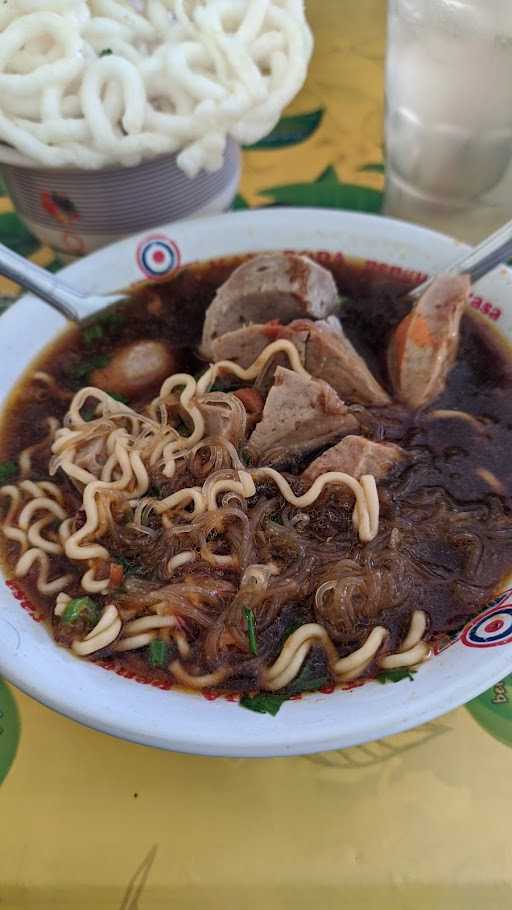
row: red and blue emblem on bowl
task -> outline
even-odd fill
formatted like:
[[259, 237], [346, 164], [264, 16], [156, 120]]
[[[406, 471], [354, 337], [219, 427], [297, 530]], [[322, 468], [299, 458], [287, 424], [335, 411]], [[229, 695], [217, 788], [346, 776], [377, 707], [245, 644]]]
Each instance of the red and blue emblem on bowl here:
[[173, 271], [180, 265], [181, 259], [180, 250], [176, 243], [165, 235], [155, 235], [144, 238], [139, 244], [136, 252], [137, 264], [146, 277], [154, 279], [165, 277]]
[[475, 648], [487, 648], [512, 643], [512, 589], [503, 594], [493, 606], [470, 623], [461, 634], [461, 640], [464, 645]]

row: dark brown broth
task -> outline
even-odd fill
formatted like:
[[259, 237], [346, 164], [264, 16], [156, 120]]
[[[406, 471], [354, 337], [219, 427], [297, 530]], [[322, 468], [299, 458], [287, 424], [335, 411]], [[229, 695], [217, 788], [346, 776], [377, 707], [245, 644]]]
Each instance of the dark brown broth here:
[[[395, 513], [416, 497], [442, 491], [460, 508], [484, 503], [486, 510], [498, 509], [510, 514], [512, 483], [512, 369], [509, 351], [483, 320], [470, 312], [463, 319], [458, 360], [434, 409], [458, 409], [485, 419], [482, 432], [461, 421], [427, 420], [424, 415], [414, 415], [395, 405], [385, 409], [369, 409], [373, 421], [371, 437], [395, 442], [414, 452], [416, 457], [406, 476], [383, 484], [383, 527], [392, 522]], [[52, 374], [60, 386], [72, 393], [86, 383], [86, 377], [77, 375], [87, 363], [109, 356], [113, 349], [135, 339], [165, 339], [178, 351], [180, 366], [193, 374], [202, 367], [194, 350], [200, 339], [204, 313], [216, 290], [243, 258], [239, 257], [185, 267], [169, 281], [137, 287], [133, 301], [125, 306], [117, 323], [103, 325], [101, 336], [88, 341], [78, 329], [70, 329], [40, 355], [14, 390], [5, 409], [0, 436], [0, 461], [14, 459], [22, 449], [41, 438], [45, 417], [50, 414], [62, 419], [67, 403], [40, 389], [36, 394], [30, 378], [36, 368]], [[320, 261], [333, 272], [341, 295], [349, 298], [341, 314], [345, 331], [382, 383], [389, 388], [385, 359], [386, 344], [393, 329], [410, 307], [403, 295], [410, 286], [405, 279], [391, 278], [380, 269], [333, 257], [329, 263], [323, 254]], [[418, 590], [418, 608], [426, 608], [431, 622], [430, 633], [435, 636], [458, 627], [468, 618], [462, 608], [447, 601], [445, 588], [433, 578], [426, 589]], [[450, 570], [456, 568], [457, 552], [432, 539], [416, 545], [414, 556]], [[115, 665], [144, 678], [165, 684], [169, 677], [162, 671], [150, 669], [142, 654], [131, 653], [115, 658]], [[512, 564], [512, 538], [496, 540], [488, 576], [496, 583]], [[320, 541], [346, 527], [347, 523], [335, 501], [318, 516], [318, 528], [312, 523]], [[391, 646], [405, 634], [409, 611], [397, 609], [381, 617], [391, 630]], [[273, 631], [278, 643], [293, 611], [306, 620], [313, 618], [310, 608], [288, 606]], [[40, 597], [29, 575], [22, 585], [29, 598], [51, 618], [52, 601]], [[476, 471], [480, 466], [493, 473], [503, 485], [504, 495], [498, 498]], [[2, 543], [6, 574], [11, 574], [17, 548]], [[47, 476], [47, 453], [34, 460], [34, 479]], [[129, 401], [136, 409], [146, 404], [156, 389], [142, 399]], [[52, 559], [52, 567], [70, 569], [66, 559]], [[76, 505], [76, 494], [63, 482], [71, 501]], [[350, 651], [349, 645], [340, 644], [340, 654]]]

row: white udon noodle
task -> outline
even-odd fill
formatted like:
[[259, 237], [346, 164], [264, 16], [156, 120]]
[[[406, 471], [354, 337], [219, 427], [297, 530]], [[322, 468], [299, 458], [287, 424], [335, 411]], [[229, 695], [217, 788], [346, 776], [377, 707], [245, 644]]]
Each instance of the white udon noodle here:
[[[70, 597], [64, 591], [73, 581], [71, 574], [49, 579], [50, 557], [64, 553], [74, 564], [86, 563], [80, 586], [89, 594], [107, 594], [111, 579], [96, 576], [96, 560], [110, 560], [110, 553], [100, 540], [108, 529], [111, 503], [125, 501], [137, 510], [153, 509], [165, 523], [180, 514], [190, 517], [218, 510], [220, 497], [231, 496], [242, 502], [255, 494], [257, 481], [272, 481], [283, 499], [300, 509], [310, 507], [327, 486], [348, 486], [356, 498], [352, 517], [362, 543], [372, 540], [378, 532], [379, 504], [375, 480], [370, 474], [358, 480], [339, 471], [320, 475], [303, 495], [295, 495], [287, 480], [277, 471], [268, 467], [244, 468], [233, 445], [226, 443], [234, 468], [212, 472], [202, 486], [182, 488], [161, 501], [147, 496], [150, 469], [157, 464], [166, 476], [173, 477], [178, 461], [201, 446], [207, 428], [201, 409], [218, 374], [231, 373], [245, 381], [255, 379], [277, 354], [286, 354], [291, 369], [308, 376], [292, 343], [285, 339], [270, 343], [247, 370], [227, 360], [213, 365], [197, 380], [188, 374], [175, 374], [164, 381], [159, 396], [141, 414], [94, 387], [83, 388], [73, 397], [62, 427], [48, 426], [53, 435], [50, 474], [61, 470], [81, 492], [85, 522], [77, 529], [65, 511], [63, 493], [54, 482], [24, 480], [0, 488], [0, 497], [9, 503], [1, 525], [4, 535], [19, 546], [20, 553], [14, 573], [21, 578], [37, 565], [36, 587], [43, 596], [58, 594], [54, 613], [61, 616]], [[332, 674], [341, 682], [358, 678], [374, 660], [384, 669], [415, 665], [428, 658], [429, 650], [423, 639], [426, 629], [425, 613], [415, 611], [406, 639], [397, 653], [377, 657], [389, 633], [381, 626], [373, 629], [361, 647], [347, 657], [340, 658], [324, 627], [316, 623], [305, 624], [289, 637], [275, 663], [262, 671], [261, 686], [271, 692], [282, 688], [295, 679], [314, 644], [324, 646]], [[83, 658], [110, 646], [116, 654], [141, 648], [162, 635], [174, 638], [180, 655], [169, 667], [176, 680], [195, 688], [218, 685], [230, 675], [227, 668], [198, 676], [183, 665], [191, 649], [176, 617], [165, 614], [165, 604], [155, 604], [153, 613], [124, 622], [115, 603], [108, 603], [92, 632], [72, 643], [72, 651]], [[280, 571], [277, 564], [251, 566], [244, 572], [243, 583], [264, 585]], [[178, 405], [192, 427], [189, 436], [182, 436], [168, 421], [167, 405]], [[186, 548], [169, 559], [169, 577], [178, 567], [194, 562], [198, 554]], [[93, 399], [97, 408], [93, 420], [85, 421], [80, 410]], [[228, 393], [215, 393], [215, 399], [229, 410], [234, 397]], [[27, 469], [34, 449], [34, 445], [20, 454], [20, 467]], [[213, 557], [213, 564], [228, 564], [229, 556]]]
[[221, 167], [227, 135], [244, 144], [254, 143], [270, 131], [305, 80], [313, 40], [305, 18], [303, 0], [142, 0], [137, 4], [128, 0], [46, 0], [12, 0], [0, 10], [0, 141], [0, 160], [11, 163], [92, 169], [115, 163], [134, 165], [149, 156], [179, 151], [177, 163], [192, 178], [202, 169], [214, 171]]

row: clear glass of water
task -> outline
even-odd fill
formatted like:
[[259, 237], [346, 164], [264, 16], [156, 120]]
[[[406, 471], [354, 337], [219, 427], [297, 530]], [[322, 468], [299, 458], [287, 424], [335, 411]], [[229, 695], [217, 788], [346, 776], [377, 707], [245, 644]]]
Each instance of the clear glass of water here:
[[471, 241], [477, 240], [512, 216], [512, 0], [389, 0], [388, 48], [386, 70], [386, 185], [385, 210], [387, 214], [435, 227]]

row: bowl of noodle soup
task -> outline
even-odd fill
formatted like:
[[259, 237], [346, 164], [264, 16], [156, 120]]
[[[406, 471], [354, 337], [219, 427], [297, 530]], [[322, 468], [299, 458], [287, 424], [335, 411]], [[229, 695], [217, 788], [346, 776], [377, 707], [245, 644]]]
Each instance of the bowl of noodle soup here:
[[[226, 441], [178, 462], [179, 447], [192, 453], [191, 436], [201, 441], [194, 401], [218, 414], [229, 398], [230, 419], [242, 414], [231, 390], [241, 383], [269, 401], [274, 386], [263, 368], [278, 355], [274, 385], [291, 382], [288, 404], [311, 377], [292, 350], [287, 332], [294, 325], [276, 309], [258, 366], [216, 367], [210, 349], [194, 371], [186, 358], [167, 363], [168, 377], [146, 412], [114, 389], [115, 376], [102, 344], [162, 344], [163, 331], [151, 333], [148, 314], [161, 319], [162, 287], [174, 287], [175, 331], [187, 349], [195, 332], [216, 292], [250, 255], [293, 251], [335, 275], [348, 328], [379, 378], [374, 356], [392, 301], [460, 254], [462, 245], [443, 235], [389, 219], [343, 212], [286, 210], [248, 212], [164, 226], [157, 231], [168, 266], [158, 285], [140, 284], [154, 241], [153, 235], [130, 238], [78, 261], [66, 270], [65, 279], [83, 291], [107, 291], [136, 284], [136, 302], [127, 327], [102, 325], [86, 337], [92, 363], [87, 386], [75, 370], [71, 392], [64, 382], [54, 393], [17, 398], [13, 388], [30, 389], [36, 373], [68, 365], [62, 318], [28, 295], [2, 317], [1, 385], [4, 401], [2, 458], [18, 459], [12, 478], [5, 477], [1, 503], [3, 527], [14, 531], [4, 555], [4, 575], [0, 582], [0, 672], [21, 689], [52, 708], [95, 729], [152, 746], [206, 755], [265, 756], [300, 754], [355, 745], [419, 725], [477, 696], [511, 670], [512, 602], [508, 588], [508, 514], [505, 461], [492, 454], [504, 440], [496, 414], [508, 408], [506, 389], [488, 391], [468, 419], [470, 377], [490, 368], [491, 352], [506, 365], [512, 325], [512, 275], [505, 267], [481, 282], [466, 308], [455, 376], [465, 376], [413, 419], [386, 394], [385, 420], [370, 405], [352, 404], [341, 412], [337, 399], [329, 415], [357, 423], [366, 439], [413, 452], [414, 465], [381, 481], [368, 474], [343, 480], [324, 469], [312, 482], [311, 460], [328, 451], [328, 422], [307, 456], [309, 482], [301, 482], [301, 459], [282, 467], [282, 452], [259, 457], [248, 433], [251, 457], [241, 463]], [[53, 583], [61, 565], [47, 556], [43, 587], [37, 588], [45, 558], [32, 556], [39, 539], [60, 547], [50, 530], [55, 519], [66, 522], [61, 471], [81, 487], [92, 462], [69, 457], [69, 433], [92, 433], [101, 418], [148, 441], [164, 406], [174, 422], [161, 439], [173, 468], [149, 491], [131, 494], [136, 526], [147, 534], [134, 545], [127, 530], [115, 538], [122, 580], [106, 576], [99, 562], [89, 562], [82, 591]], [[350, 611], [365, 610], [383, 598], [356, 646], [343, 637]], [[482, 441], [470, 490], [458, 460], [472, 432]], [[164, 534], [177, 523], [179, 541], [166, 551], [168, 578], [155, 584], [154, 567]], [[61, 532], [61, 543], [77, 540], [89, 516], [85, 499], [81, 510]], [[251, 555], [242, 574], [246, 520], [257, 529], [258, 562]], [[154, 516], [174, 507], [185, 490], [189, 512], [161, 527]], [[336, 550], [336, 534], [349, 535], [355, 555], [348, 559]], [[51, 438], [53, 473], [44, 473], [39, 457]], [[443, 461], [450, 465], [450, 500], [437, 477]], [[60, 619], [66, 612], [82, 616], [71, 638]], [[195, 643], [200, 637], [206, 650], [204, 681], [197, 685], [200, 662]], [[36, 437], [30, 436], [44, 400], [53, 402]], [[86, 627], [79, 624], [98, 601], [110, 605]], [[164, 650], [174, 672], [171, 683], [155, 665]], [[236, 648], [244, 650], [246, 683], [232, 661]], [[147, 561], [148, 571], [131, 575], [131, 560]], [[56, 644], [40, 609], [49, 603]], [[107, 649], [94, 651], [90, 641], [106, 633]], [[324, 383], [316, 408], [333, 404]], [[207, 503], [231, 521], [228, 535]], [[309, 682], [299, 692], [293, 684], [309, 667]], [[141, 668], [151, 648], [153, 664], [147, 679]], [[30, 534], [29, 549], [16, 549], [24, 532]], [[346, 484], [331, 500], [325, 486]], [[446, 612], [447, 584], [457, 609]], [[58, 370], [37, 381], [46, 389]], [[218, 656], [229, 649], [229, 671]], [[376, 490], [381, 515], [375, 513], [372, 490]], [[423, 443], [427, 423], [432, 452]], [[264, 695], [262, 704], [238, 704]], [[209, 625], [209, 611], [224, 622]], [[245, 598], [238, 603], [233, 577]], [[9, 442], [9, 425], [18, 440]]]

